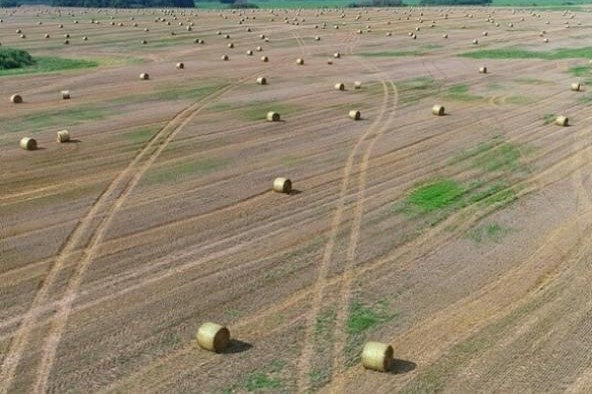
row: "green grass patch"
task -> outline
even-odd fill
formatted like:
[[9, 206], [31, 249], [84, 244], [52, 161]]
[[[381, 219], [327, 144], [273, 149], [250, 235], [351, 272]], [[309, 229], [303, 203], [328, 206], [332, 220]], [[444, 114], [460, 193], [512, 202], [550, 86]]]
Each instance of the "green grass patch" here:
[[267, 391], [279, 389], [282, 385], [281, 379], [270, 377], [268, 374], [260, 372], [256, 372], [248, 376], [244, 386], [247, 392], [263, 391]]
[[387, 306], [386, 302], [382, 301], [370, 306], [365, 305], [356, 300], [350, 305], [346, 327], [348, 335], [357, 335], [379, 324], [392, 320], [397, 314], [390, 314], [387, 310]]
[[217, 158], [204, 158], [193, 161], [179, 163], [169, 166], [159, 168], [147, 174], [144, 180], [147, 184], [152, 184], [172, 182], [176, 182], [185, 177], [208, 174], [224, 167], [228, 164], [228, 160]]
[[547, 114], [546, 113], [543, 117], [543, 124], [546, 125], [554, 122], [556, 118], [556, 115], [551, 113]]
[[43, 111], [17, 118], [0, 118], [0, 121], [4, 122], [3, 131], [14, 132], [26, 130], [34, 132], [39, 129], [45, 129], [57, 126], [63, 127], [65, 125], [71, 126], [90, 121], [103, 119], [117, 111], [112, 108], [89, 106], [82, 106], [55, 110]]
[[320, 313], [317, 317], [315, 324], [315, 336], [319, 337], [325, 335], [334, 324], [336, 317], [336, 311], [331, 308]]
[[397, 90], [398, 90], [399, 104], [404, 105], [411, 105], [416, 103], [423, 99], [437, 95], [441, 86], [441, 83], [435, 81], [430, 77], [420, 77], [396, 82]]
[[99, 66], [99, 62], [92, 60], [51, 57], [34, 57], [35, 63], [31, 65], [27, 65], [19, 68], [3, 69], [0, 68], [0, 76], [6, 76], [27, 74], [36, 73], [45, 73], [70, 70], [96, 67]]
[[460, 56], [478, 59], [533, 59], [554, 60], [572, 58], [588, 58], [592, 57], [592, 47], [585, 47], [581, 48], [563, 48], [547, 51], [535, 51], [516, 48], [506, 48], [472, 51], [461, 54]]
[[410, 205], [423, 212], [430, 212], [448, 207], [456, 203], [461, 200], [465, 192], [464, 187], [459, 183], [451, 179], [440, 179], [420, 186], [413, 190], [408, 196], [407, 201]]
[[499, 242], [503, 237], [503, 236], [510, 231], [497, 223], [493, 223], [485, 226], [475, 228], [468, 233], [470, 239], [477, 243], [480, 243], [484, 241], [488, 241]]
[[147, 126], [133, 129], [121, 135], [123, 138], [133, 143], [143, 143], [147, 141], [160, 129], [161, 125], [151, 126]]
[[482, 99], [481, 96], [472, 95], [468, 93], [469, 89], [469, 86], [465, 84], [458, 84], [450, 87], [445, 95], [445, 98], [450, 99], [462, 101], [473, 101]]
[[568, 73], [569, 73], [574, 76], [579, 77], [587, 77], [591, 75], [591, 70], [590, 66], [584, 65], [580, 65], [576, 66], [573, 66], [568, 69]]
[[515, 144], [504, 142], [494, 145], [492, 143], [486, 144], [479, 148], [482, 154], [474, 158], [474, 166], [479, 168], [486, 172], [509, 171], [516, 171], [519, 167], [519, 160], [522, 156], [520, 148]]
[[581, 95], [578, 99], [578, 101], [583, 104], [588, 104], [592, 102], [592, 93], [587, 93], [583, 95]]

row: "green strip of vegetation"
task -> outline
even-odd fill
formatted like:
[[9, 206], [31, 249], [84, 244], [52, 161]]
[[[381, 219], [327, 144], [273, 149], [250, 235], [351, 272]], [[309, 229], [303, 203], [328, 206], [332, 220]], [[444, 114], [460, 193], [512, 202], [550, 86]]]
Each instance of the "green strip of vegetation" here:
[[8, 76], [37, 73], [45, 73], [78, 69], [98, 67], [99, 63], [93, 60], [75, 59], [52, 57], [35, 57], [35, 64], [23, 66], [18, 68], [2, 69], [0, 67], [0, 76]]
[[505, 48], [485, 50], [480, 50], [464, 53], [459, 56], [479, 59], [535, 59], [554, 60], [572, 58], [588, 58], [592, 57], [592, 47], [584, 47], [582, 48], [563, 48], [547, 51], [534, 51], [517, 48]]
[[408, 197], [407, 200], [409, 204], [423, 212], [430, 212], [448, 207], [455, 204], [461, 199], [465, 192], [465, 188], [459, 183], [451, 179], [441, 179], [418, 187], [411, 192]]
[[153, 184], [179, 181], [181, 178], [201, 174], [207, 174], [222, 168], [228, 164], [228, 160], [219, 158], [204, 158], [193, 161], [178, 163], [171, 166], [156, 169], [145, 176], [144, 181], [147, 184]]
[[470, 87], [466, 84], [458, 84], [450, 87], [444, 97], [448, 99], [463, 101], [473, 101], [482, 99], [482, 96], [473, 95], [468, 93]]

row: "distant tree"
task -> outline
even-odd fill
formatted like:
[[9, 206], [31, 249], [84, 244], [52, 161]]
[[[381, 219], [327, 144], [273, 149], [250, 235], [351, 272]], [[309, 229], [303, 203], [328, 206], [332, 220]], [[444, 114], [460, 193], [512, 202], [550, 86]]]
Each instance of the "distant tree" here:
[[3, 8], [12, 7], [16, 7], [19, 5], [17, 0], [0, 0], [0, 7]]

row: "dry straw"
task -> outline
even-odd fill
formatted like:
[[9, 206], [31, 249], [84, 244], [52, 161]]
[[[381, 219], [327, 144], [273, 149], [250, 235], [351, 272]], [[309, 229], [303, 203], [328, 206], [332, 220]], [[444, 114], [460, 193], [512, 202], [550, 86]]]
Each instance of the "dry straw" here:
[[269, 112], [268, 112], [266, 117], [267, 121], [274, 122], [276, 122], [280, 120], [280, 114], [272, 111], [271, 111]]
[[432, 114], [438, 116], [442, 116], [445, 114], [445, 110], [444, 106], [438, 105], [434, 105], [432, 108]]
[[394, 352], [392, 346], [383, 343], [370, 341], [366, 343], [363, 349], [361, 358], [362, 360], [362, 364], [365, 368], [381, 372], [385, 372], [390, 370], [393, 359], [393, 354]]
[[15, 94], [11, 96], [10, 101], [15, 104], [19, 104], [23, 102], [22, 96], [18, 94]]
[[572, 83], [571, 86], [571, 90], [574, 91], [581, 91], [582, 89], [582, 88], [581, 84], [576, 82], [577, 83]]
[[279, 177], [274, 180], [273, 185], [273, 191], [280, 193], [283, 193], [288, 194], [291, 192], [292, 188], [292, 184], [291, 180], [286, 178], [280, 177]]
[[360, 111], [356, 110], [350, 110], [349, 113], [349, 117], [354, 120], [359, 120], [361, 119], [361, 115]]
[[262, 85], [266, 85], [267, 83], [267, 81], [265, 77], [261, 76], [259, 77], [258, 77], [256, 81], [257, 81], [258, 84]]
[[344, 91], [345, 89], [345, 84], [340, 82], [334, 85], [334, 88], [337, 90]]
[[57, 139], [56, 139], [58, 143], [65, 143], [70, 141], [70, 137], [69, 132], [68, 130], [62, 130], [57, 132]]
[[183, 62], [179, 62], [176, 64], [176, 68], [179, 69], [184, 69], [184, 64]]
[[296, 62], [298, 65], [302, 65], [304, 64], [304, 60], [302, 58], [298, 58], [296, 61]]
[[568, 118], [565, 116], [557, 116], [556, 120], [555, 121], [556, 124], [563, 127], [568, 126]]
[[150, 78], [148, 73], [141, 73], [140, 75], [140, 79], [143, 80], [149, 80], [149, 78]]
[[227, 328], [218, 324], [211, 322], [205, 322], [199, 328], [196, 337], [197, 343], [201, 348], [218, 353], [222, 352], [228, 345], [230, 341], [230, 333]]
[[37, 143], [35, 139], [29, 137], [25, 137], [20, 140], [20, 147], [25, 150], [33, 150], [37, 149]]
[[487, 73], [487, 67], [485, 66], [483, 66], [479, 68], [479, 73], [483, 73], [483, 74]]

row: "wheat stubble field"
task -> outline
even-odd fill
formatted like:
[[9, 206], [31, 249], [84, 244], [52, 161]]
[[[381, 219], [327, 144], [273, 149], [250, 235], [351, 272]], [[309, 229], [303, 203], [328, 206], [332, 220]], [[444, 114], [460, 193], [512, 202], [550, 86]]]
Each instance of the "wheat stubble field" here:
[[[353, 393], [390, 392], [589, 392], [592, 388], [590, 263], [592, 228], [592, 122], [591, 15], [588, 10], [562, 11], [492, 8], [434, 8], [250, 11], [23, 9], [1, 11], [0, 47], [24, 48], [34, 56], [86, 61], [82, 69], [0, 75], [0, 393], [145, 393], [318, 392]], [[195, 346], [196, 328], [207, 320], [227, 325], [235, 339], [224, 354], [210, 353]], [[361, 348], [368, 339], [392, 344], [396, 362], [387, 374], [365, 370], [358, 361]], [[290, 177], [295, 190], [288, 195], [270, 190], [275, 177]], [[40, 149], [31, 152], [18, 148], [21, 137], [35, 137]], [[68, 128], [74, 141], [63, 145], [55, 142], [56, 131]], [[446, 116], [431, 115], [433, 104], [444, 105]], [[266, 122], [267, 111], [279, 112], [281, 122]], [[568, 128], [554, 124], [557, 115], [569, 117]], [[358, 122], [347, 116], [351, 109], [362, 111]], [[20, 105], [8, 100], [16, 92], [24, 98]], [[70, 90], [72, 99], [62, 101], [61, 90]], [[569, 90], [573, 82], [583, 83], [582, 91]], [[259, 76], [268, 78], [266, 86], [255, 83]]]

